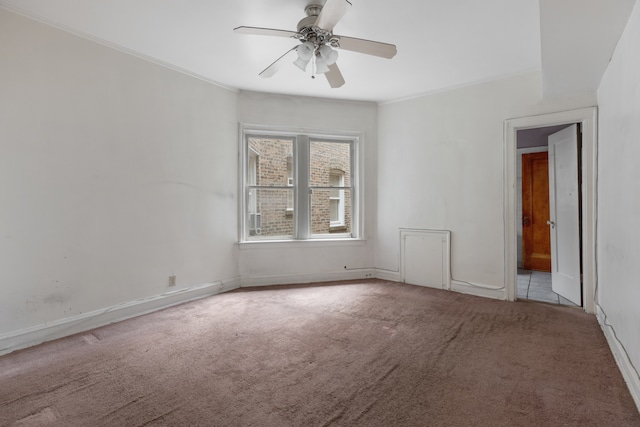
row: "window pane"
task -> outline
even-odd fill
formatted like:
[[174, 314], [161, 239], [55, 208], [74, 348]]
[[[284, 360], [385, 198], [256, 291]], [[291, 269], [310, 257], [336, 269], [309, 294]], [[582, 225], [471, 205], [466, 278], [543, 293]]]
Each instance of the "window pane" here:
[[[295, 186], [294, 185], [293, 168], [293, 161], [292, 157], [287, 157], [287, 185], [291, 187]], [[294, 208], [293, 191], [288, 193], [287, 206], [287, 210], [293, 210]]]
[[249, 185], [268, 186], [288, 186], [292, 182], [293, 174], [292, 158], [293, 152], [293, 141], [289, 139], [278, 138], [248, 137], [248, 150], [249, 154], [247, 175], [247, 182]]
[[340, 178], [340, 174], [344, 177], [343, 186], [351, 186], [349, 181], [351, 174], [351, 144], [340, 142], [333, 142], [311, 141], [310, 146], [310, 187], [341, 186], [335, 181], [336, 177], [332, 178], [332, 174]]
[[[281, 237], [292, 238], [294, 230], [294, 222], [292, 210], [287, 209], [288, 200], [293, 200], [293, 189], [250, 188], [249, 193], [249, 199], [247, 217], [248, 238], [271, 237]], [[254, 210], [252, 210], [252, 198], [253, 202]]]
[[352, 204], [351, 197], [351, 190], [338, 190], [339, 194], [337, 198], [331, 197], [334, 190], [325, 190], [313, 189], [311, 196], [311, 232], [313, 235], [322, 234], [341, 234], [346, 233], [350, 234], [352, 230], [352, 215], [351, 208]]
[[330, 221], [331, 223], [335, 223], [340, 221], [340, 200], [331, 198], [330, 201]]

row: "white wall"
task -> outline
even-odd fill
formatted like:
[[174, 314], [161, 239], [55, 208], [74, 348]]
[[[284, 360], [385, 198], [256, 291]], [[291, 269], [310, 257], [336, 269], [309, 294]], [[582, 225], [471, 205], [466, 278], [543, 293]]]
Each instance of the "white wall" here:
[[[640, 380], [637, 376], [640, 369], [640, 281], [637, 268], [640, 257], [640, 175], [637, 170], [640, 157], [640, 54], [640, 6], [636, 6], [598, 90], [599, 111], [598, 188], [598, 243], [597, 247], [598, 263], [598, 304], [606, 316], [606, 323], [613, 327], [616, 337], [624, 347], [631, 363], [635, 366], [636, 393], [640, 393]], [[640, 394], [636, 394], [637, 403], [640, 407]]]
[[[0, 334], [56, 321], [118, 304], [200, 284], [237, 277], [236, 231], [236, 199], [237, 94], [0, 9], [0, 320]], [[168, 288], [168, 275], [177, 275], [177, 288]]]
[[374, 255], [376, 212], [376, 175], [377, 131], [376, 127], [377, 105], [373, 103], [342, 101], [245, 92], [241, 92], [239, 97], [238, 114], [239, 120], [242, 124], [315, 130], [358, 132], [362, 134], [361, 151], [364, 174], [361, 185], [364, 190], [364, 242], [354, 243], [303, 242], [285, 243], [249, 243], [240, 245], [239, 255], [241, 280], [244, 285], [257, 284], [280, 283], [360, 277], [369, 274], [374, 262]]
[[[399, 227], [451, 230], [451, 259], [453, 280], [495, 289], [504, 288], [504, 154], [503, 124], [506, 119], [572, 109], [595, 104], [594, 94], [583, 94], [575, 98], [556, 99], [549, 102], [542, 102], [540, 72], [535, 72], [380, 106], [378, 114], [379, 129], [378, 140], [378, 221], [376, 267], [393, 273], [399, 270]], [[504, 296], [502, 291], [495, 297]]]

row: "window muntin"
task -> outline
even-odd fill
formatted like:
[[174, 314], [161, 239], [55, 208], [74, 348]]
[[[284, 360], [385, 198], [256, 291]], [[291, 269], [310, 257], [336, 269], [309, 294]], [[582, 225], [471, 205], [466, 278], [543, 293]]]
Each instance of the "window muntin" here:
[[355, 208], [353, 177], [355, 151], [357, 138], [351, 137], [315, 137], [307, 135], [268, 134], [264, 135], [244, 130], [244, 175], [242, 179], [244, 191], [243, 217], [244, 229], [241, 234], [242, 241], [333, 238], [351, 238], [358, 237], [353, 223]]

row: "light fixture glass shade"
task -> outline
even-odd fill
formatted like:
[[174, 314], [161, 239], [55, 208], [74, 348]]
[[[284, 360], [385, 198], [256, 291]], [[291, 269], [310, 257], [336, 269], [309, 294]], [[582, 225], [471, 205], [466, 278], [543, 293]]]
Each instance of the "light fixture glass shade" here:
[[337, 61], [338, 57], [338, 52], [330, 47], [329, 45], [323, 45], [319, 48], [319, 52], [321, 56], [326, 62], [327, 65], [331, 65], [335, 63]]
[[315, 59], [316, 71], [316, 73], [321, 74], [323, 74], [329, 71], [329, 68], [327, 62], [321, 55], [317, 55]]
[[312, 56], [315, 50], [315, 46], [312, 42], [308, 41], [307, 41], [298, 46], [297, 51], [298, 57], [301, 59], [307, 60], [311, 59]]
[[301, 57], [299, 57], [295, 62], [294, 60], [294, 65], [295, 65], [304, 72], [304, 70], [305, 72], [307, 67], [309, 62], [310, 62], [310, 57], [309, 59], [305, 59]]

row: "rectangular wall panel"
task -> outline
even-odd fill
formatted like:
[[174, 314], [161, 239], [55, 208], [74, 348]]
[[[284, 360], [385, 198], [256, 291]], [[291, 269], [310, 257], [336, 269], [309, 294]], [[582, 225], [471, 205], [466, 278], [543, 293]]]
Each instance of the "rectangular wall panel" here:
[[400, 236], [401, 242], [400, 265], [401, 279], [405, 283], [442, 289], [450, 289], [450, 231], [444, 230], [400, 229]]

